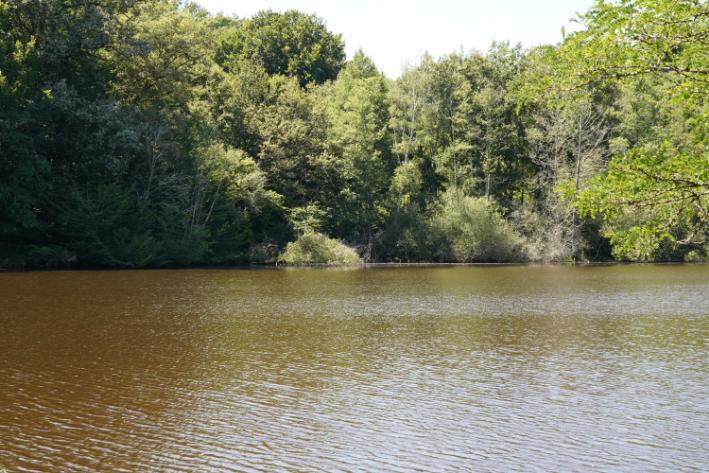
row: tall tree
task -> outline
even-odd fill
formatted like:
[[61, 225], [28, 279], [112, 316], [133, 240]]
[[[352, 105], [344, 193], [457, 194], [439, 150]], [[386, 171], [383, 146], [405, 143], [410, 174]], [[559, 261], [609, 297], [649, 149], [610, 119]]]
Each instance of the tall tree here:
[[369, 58], [359, 51], [346, 66], [338, 78], [327, 91], [329, 130], [328, 148], [330, 152], [340, 160], [344, 186], [338, 197], [334, 220], [338, 235], [344, 236], [365, 246], [365, 258], [370, 257], [376, 231], [381, 224], [386, 212], [385, 202], [391, 174], [394, 164], [390, 151], [391, 140], [388, 125], [387, 82]]
[[251, 18], [236, 21], [233, 27], [225, 30], [221, 37], [221, 43], [218, 53], [218, 61], [229, 69], [232, 61], [243, 57], [261, 64], [269, 74], [282, 74], [296, 77], [302, 86], [308, 83], [320, 84], [326, 81], [335, 79], [345, 60], [344, 45], [341, 36], [329, 32], [321, 19], [314, 15], [309, 15], [293, 10], [280, 13], [265, 9]]

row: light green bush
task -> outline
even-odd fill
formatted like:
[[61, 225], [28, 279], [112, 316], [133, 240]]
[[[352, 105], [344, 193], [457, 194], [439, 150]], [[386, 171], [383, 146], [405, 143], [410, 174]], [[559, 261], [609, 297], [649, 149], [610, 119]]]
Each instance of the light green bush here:
[[362, 260], [354, 249], [347, 246], [338, 240], [332, 239], [323, 234], [312, 231], [301, 234], [296, 241], [288, 243], [284, 252], [279, 255], [278, 261], [283, 263], [295, 265], [325, 264], [330, 265], [336, 265], [359, 264]]
[[709, 245], [704, 245], [704, 247], [693, 250], [688, 252], [684, 257], [684, 262], [698, 263], [709, 262]]
[[460, 191], [450, 190], [441, 196], [439, 204], [429, 218], [429, 229], [438, 259], [445, 261], [464, 262], [511, 262], [525, 260], [522, 248], [522, 239], [502, 217], [493, 202], [487, 199], [466, 196]]

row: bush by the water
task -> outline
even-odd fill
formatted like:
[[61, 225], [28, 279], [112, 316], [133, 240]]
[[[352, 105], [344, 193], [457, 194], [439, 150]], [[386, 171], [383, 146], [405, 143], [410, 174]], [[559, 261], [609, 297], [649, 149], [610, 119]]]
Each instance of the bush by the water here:
[[343, 264], [358, 264], [362, 261], [357, 252], [353, 248], [349, 247], [337, 240], [328, 237], [321, 233], [311, 231], [303, 234], [295, 241], [288, 244], [284, 252], [278, 257], [278, 261], [283, 263], [297, 265], [320, 264], [334, 265]]
[[464, 262], [508, 262], [521, 261], [525, 259], [522, 247], [522, 239], [505, 220], [491, 201], [485, 198], [467, 196], [457, 190], [450, 190], [441, 196], [439, 204], [429, 220], [431, 238], [438, 259], [443, 261]]

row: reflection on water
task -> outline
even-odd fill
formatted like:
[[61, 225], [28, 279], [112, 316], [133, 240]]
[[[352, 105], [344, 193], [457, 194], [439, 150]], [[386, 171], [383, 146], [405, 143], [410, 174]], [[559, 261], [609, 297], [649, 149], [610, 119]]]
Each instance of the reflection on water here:
[[709, 432], [706, 341], [709, 334], [709, 266], [616, 266], [610, 267], [440, 267], [411, 268], [80, 272], [0, 274], [0, 466], [11, 471], [222, 471], [331, 469], [383, 471], [439, 470], [569, 470], [700, 471], [709, 469], [706, 447]]

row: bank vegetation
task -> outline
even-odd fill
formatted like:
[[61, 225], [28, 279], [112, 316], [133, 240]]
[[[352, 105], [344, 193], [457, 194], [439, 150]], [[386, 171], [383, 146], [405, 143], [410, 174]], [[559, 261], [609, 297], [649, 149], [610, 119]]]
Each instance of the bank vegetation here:
[[329, 31], [321, 18], [297, 11], [263, 11], [247, 19], [210, 14], [196, 4], [166, 0], [0, 0], [0, 267], [137, 267], [223, 263], [491, 262], [536, 261], [701, 261], [707, 258], [709, 220], [708, 83], [709, 4], [699, 0], [599, 0], [578, 19], [581, 27], [558, 44], [526, 49], [507, 43], [494, 43], [489, 50], [425, 57], [394, 80], [385, 77], [362, 51], [346, 59], [341, 35]]

